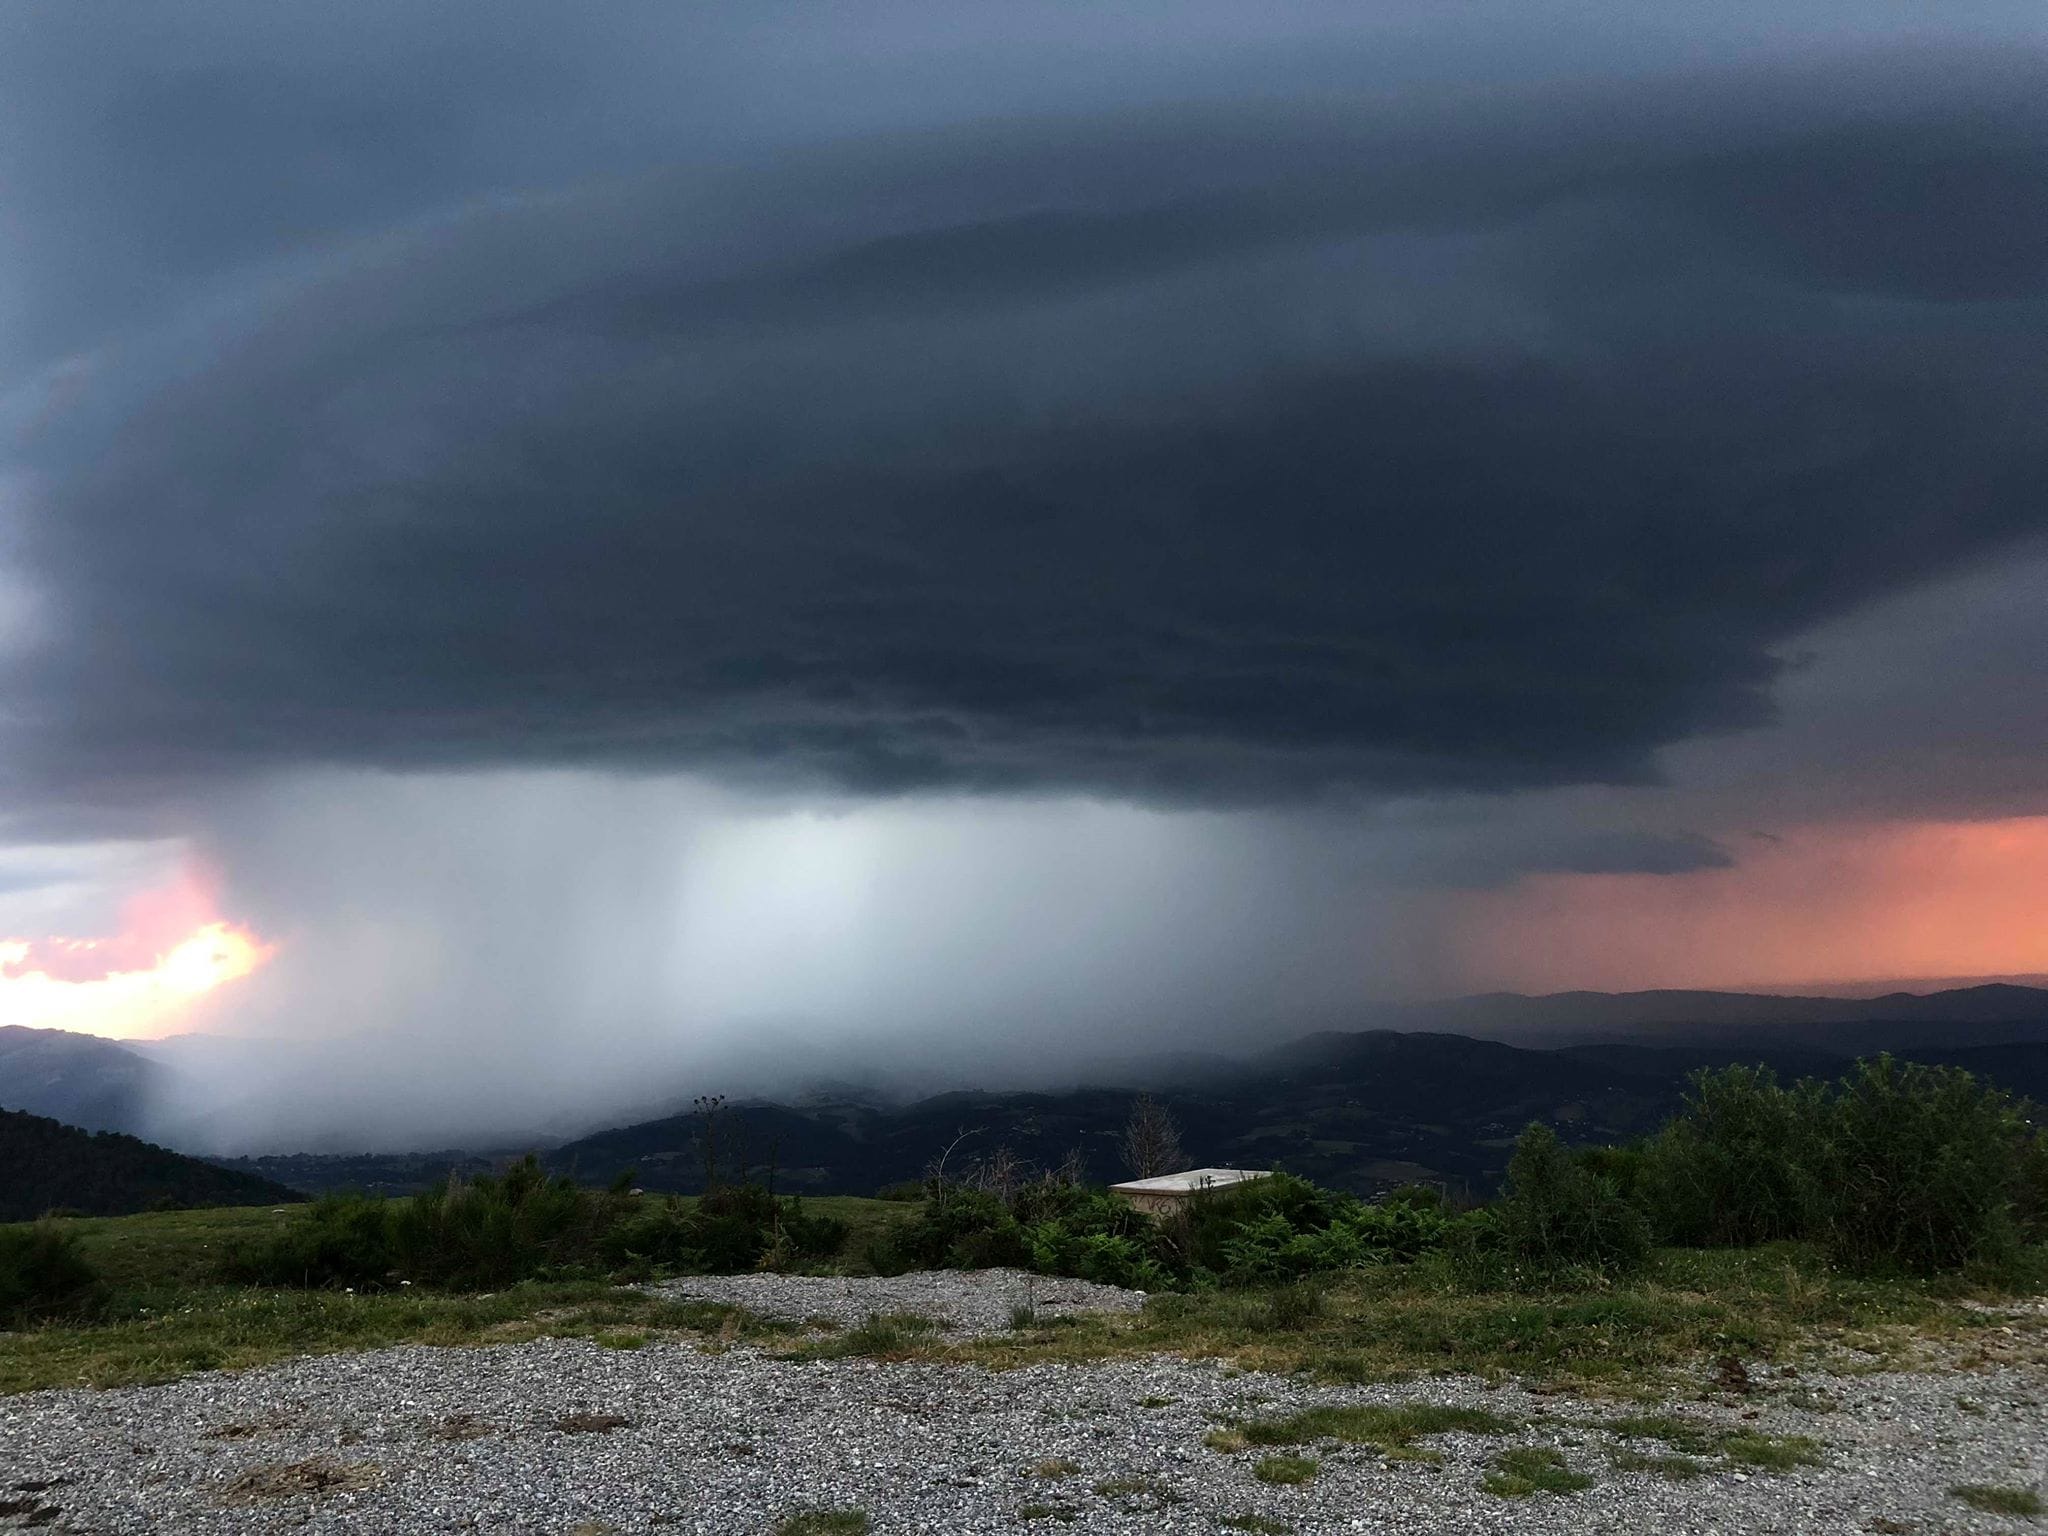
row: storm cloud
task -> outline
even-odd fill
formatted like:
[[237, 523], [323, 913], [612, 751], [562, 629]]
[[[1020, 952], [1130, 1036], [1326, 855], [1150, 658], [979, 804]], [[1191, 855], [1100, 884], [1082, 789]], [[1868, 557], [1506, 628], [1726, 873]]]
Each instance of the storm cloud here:
[[[1155, 102], [721, 145], [718, 156], [464, 199], [335, 239], [306, 224], [299, 256], [237, 275], [173, 317], [74, 353], [23, 433], [14, 501], [16, 563], [41, 598], [41, 633], [9, 662], [10, 759], [24, 778], [108, 793], [282, 767], [561, 764], [698, 769], [758, 782], [892, 792], [965, 787], [1247, 803], [1318, 793], [1646, 782], [1668, 744], [1769, 720], [1780, 642], [1878, 596], [1991, 555], [2041, 526], [2048, 345], [2048, 74], [2039, 60], [1960, 52], [1931, 64], [1885, 59], [1444, 94], [1333, 91], [1326, 77], [1252, 102]], [[241, 133], [330, 147], [354, 178], [383, 174], [377, 154], [496, 101], [423, 103], [427, 75], [339, 110], [247, 65], [228, 82], [191, 70], [147, 73], [123, 105], [208, 154]], [[230, 186], [202, 230], [245, 219], [292, 231], [291, 204], [236, 206]]]
[[[351, 1042], [214, 1139], [507, 1134], [758, 1063], [896, 1060], [976, 1082], [1096, 1054], [1354, 1024], [1373, 1000], [1502, 983], [1546, 942], [1472, 938], [1468, 909], [1542, 917], [1542, 893], [1630, 879], [1740, 893], [1760, 850], [1855, 848], [1865, 825], [2039, 816], [2048, 804], [2040, 660], [2048, 651], [2048, 40], [2037, 5], [1980, 3], [1907, 24], [1863, 5], [1725, 5], [1675, 24], [1625, 6], [929, 6], [360, 4], [327, 12], [226, 0], [146, 11], [82, 1], [0, 17], [0, 942], [44, 992], [132, 944], [131, 897], [185, 881], [276, 955], [181, 1018], [205, 1028]], [[492, 1076], [462, 1107], [435, 1103], [433, 1063], [474, 1064], [483, 1041]], [[1700, 947], [1689, 976], [1740, 962]]]

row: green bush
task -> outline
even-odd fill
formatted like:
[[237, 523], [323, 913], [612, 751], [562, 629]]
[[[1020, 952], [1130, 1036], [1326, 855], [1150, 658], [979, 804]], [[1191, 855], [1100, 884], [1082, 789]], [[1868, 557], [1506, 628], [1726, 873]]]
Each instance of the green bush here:
[[569, 1178], [549, 1178], [531, 1154], [499, 1175], [466, 1182], [454, 1179], [389, 1208], [386, 1223], [396, 1272], [404, 1279], [448, 1289], [492, 1289], [552, 1271], [587, 1266], [594, 1256], [599, 1235], [616, 1217], [619, 1198], [580, 1190]]
[[1859, 1064], [1834, 1096], [1815, 1170], [1826, 1215], [1823, 1238], [1836, 1261], [1858, 1270], [1894, 1268], [1926, 1273], [2009, 1259], [2019, 1242], [2015, 1206], [2022, 1194], [2029, 1139], [2026, 1126], [2009, 1097], [1959, 1069], [1902, 1063], [1885, 1056]]
[[702, 1199], [691, 1210], [672, 1197], [667, 1202], [634, 1212], [606, 1228], [597, 1246], [605, 1265], [615, 1271], [663, 1270], [686, 1273], [737, 1273], [762, 1267], [797, 1268], [820, 1263], [836, 1255], [846, 1241], [847, 1225], [833, 1217], [807, 1215], [800, 1200]]
[[920, 1217], [901, 1232], [896, 1241], [905, 1256], [916, 1266], [952, 1268], [1029, 1267], [1032, 1257], [1021, 1225], [1001, 1197], [983, 1191], [944, 1187], [933, 1190]]
[[2048, 1242], [2048, 1129], [2040, 1129], [2025, 1137], [2019, 1153], [2015, 1217], [2024, 1239], [2037, 1243]]
[[1646, 1149], [1637, 1190], [1659, 1238], [1689, 1246], [1747, 1246], [1808, 1235], [1815, 1229], [1823, 1193], [1817, 1179], [1817, 1153], [1827, 1118], [1826, 1094], [1816, 1083], [1783, 1088], [1768, 1067], [1735, 1067], [1693, 1073], [1683, 1112], [1665, 1125]]
[[97, 1312], [104, 1299], [104, 1288], [98, 1274], [78, 1250], [76, 1236], [46, 1220], [30, 1226], [0, 1227], [0, 1323], [14, 1328], [42, 1320], [85, 1317]]
[[2009, 1262], [2026, 1236], [2048, 1236], [2048, 1152], [2009, 1096], [1960, 1070], [1904, 1063], [1885, 1056], [1860, 1062], [1843, 1081], [1781, 1086], [1767, 1069], [1738, 1067], [1694, 1074], [1685, 1109], [1649, 1143], [1640, 1183], [1640, 1198], [1660, 1238], [1696, 1246], [1749, 1246], [1783, 1238], [1821, 1243], [1835, 1262], [1855, 1270], [1897, 1269], [1925, 1273]]
[[1539, 1123], [1525, 1129], [1509, 1162], [1502, 1196], [1488, 1211], [1460, 1220], [1455, 1230], [1455, 1250], [1468, 1280], [1491, 1285], [1537, 1286], [1561, 1283], [1583, 1274], [1614, 1274], [1636, 1267], [1648, 1256], [1651, 1244], [1649, 1227], [1640, 1209], [1623, 1197], [1611, 1179], [1591, 1171], [1564, 1147], [1550, 1128]]
[[345, 1192], [322, 1197], [261, 1243], [232, 1245], [220, 1265], [222, 1277], [232, 1283], [308, 1288], [379, 1285], [389, 1280], [397, 1266], [389, 1234], [390, 1201]]
[[595, 1272], [650, 1274], [658, 1271], [723, 1273], [817, 1264], [837, 1254], [848, 1234], [843, 1221], [806, 1212], [800, 1199], [781, 1200], [758, 1186], [722, 1185], [687, 1209], [673, 1198], [658, 1204], [629, 1195], [621, 1184], [603, 1192], [581, 1189], [565, 1178], [549, 1177], [530, 1156], [496, 1176], [450, 1182], [403, 1201], [344, 1194], [321, 1199], [263, 1243], [230, 1251], [222, 1266], [223, 1277], [235, 1282], [298, 1287], [377, 1286], [401, 1281], [454, 1290], [496, 1289], [527, 1278]]

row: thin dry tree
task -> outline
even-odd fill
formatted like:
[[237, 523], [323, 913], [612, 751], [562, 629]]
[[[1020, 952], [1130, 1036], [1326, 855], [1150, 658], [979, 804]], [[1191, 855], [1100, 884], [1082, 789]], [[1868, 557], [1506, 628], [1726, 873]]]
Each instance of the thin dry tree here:
[[700, 1122], [700, 1146], [704, 1164], [704, 1190], [708, 1195], [717, 1187], [719, 1166], [718, 1130], [721, 1116], [726, 1104], [725, 1095], [700, 1095], [693, 1101], [693, 1110]]
[[959, 1128], [954, 1138], [925, 1166], [925, 1182], [928, 1190], [934, 1199], [943, 1200], [947, 1191], [947, 1163], [962, 1142], [980, 1133], [981, 1127], [963, 1128]]
[[1143, 1094], [1135, 1101], [1123, 1132], [1121, 1145], [1124, 1161], [1132, 1176], [1139, 1179], [1155, 1177], [1181, 1168], [1184, 1159], [1177, 1125], [1169, 1111], [1149, 1094]]

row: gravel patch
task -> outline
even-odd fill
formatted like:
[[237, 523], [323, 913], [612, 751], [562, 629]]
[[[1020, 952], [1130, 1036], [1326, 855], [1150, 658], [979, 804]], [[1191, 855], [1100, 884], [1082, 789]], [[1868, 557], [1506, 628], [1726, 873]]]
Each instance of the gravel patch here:
[[874, 1315], [915, 1315], [931, 1320], [944, 1332], [968, 1337], [1009, 1331], [1016, 1308], [1029, 1307], [1039, 1316], [1064, 1316], [1087, 1312], [1135, 1312], [1144, 1305], [1145, 1292], [1010, 1269], [917, 1272], [891, 1277], [805, 1277], [764, 1274], [688, 1277], [645, 1287], [657, 1295], [738, 1305], [761, 1315], [795, 1321], [826, 1319], [843, 1326], [855, 1325]]
[[[1709, 1453], [1693, 1481], [1671, 1482], [1644, 1467], [1673, 1448], [1600, 1428], [1638, 1409], [1456, 1378], [1344, 1389], [1167, 1356], [997, 1371], [925, 1361], [801, 1360], [666, 1341], [617, 1350], [574, 1339], [484, 1348], [396, 1348], [130, 1389], [52, 1391], [0, 1399], [0, 1523], [103, 1536], [491, 1532], [515, 1536], [767, 1532], [803, 1509], [863, 1509], [878, 1536], [1076, 1531], [1113, 1533], [1396, 1532], [1417, 1536], [1600, 1536], [1623, 1533], [2020, 1532], [2027, 1522], [1971, 1509], [1948, 1491], [1963, 1484], [2041, 1490], [2048, 1467], [2048, 1370], [2028, 1363], [1946, 1373], [1782, 1376], [1754, 1366], [1752, 1394], [1721, 1393], [1709, 1381], [1668, 1408], [1710, 1438], [1733, 1431], [1817, 1440], [1821, 1464], [1778, 1473]], [[1508, 1434], [1442, 1433], [1419, 1442], [1441, 1460], [1399, 1459], [1336, 1441], [1217, 1450], [1206, 1442], [1230, 1424], [1324, 1407], [1418, 1404], [1482, 1409], [1512, 1422]], [[1544, 1446], [1591, 1488], [1510, 1499], [1485, 1488], [1504, 1450]], [[1263, 1481], [1260, 1462], [1284, 1454], [1317, 1463], [1304, 1482]], [[880, 1305], [906, 1311], [900, 1285]]]

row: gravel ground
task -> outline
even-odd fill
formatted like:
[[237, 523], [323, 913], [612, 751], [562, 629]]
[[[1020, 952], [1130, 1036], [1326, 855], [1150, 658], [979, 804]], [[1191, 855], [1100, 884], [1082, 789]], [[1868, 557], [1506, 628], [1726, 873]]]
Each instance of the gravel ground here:
[[[1961, 1372], [1765, 1380], [1754, 1396], [1705, 1395], [1677, 1410], [1716, 1427], [1813, 1436], [1824, 1444], [1824, 1465], [1776, 1475], [1724, 1465], [1686, 1484], [1610, 1467], [1617, 1438], [1589, 1426], [1621, 1409], [1459, 1379], [1340, 1390], [1168, 1357], [1003, 1371], [922, 1363], [780, 1361], [748, 1348], [719, 1353], [665, 1341], [626, 1351], [559, 1340], [482, 1349], [399, 1348], [134, 1389], [45, 1392], [0, 1401], [0, 1523], [99, 1533], [478, 1532], [594, 1536], [607, 1532], [767, 1533], [804, 1508], [862, 1508], [879, 1536], [1039, 1531], [1202, 1533], [1241, 1530], [1539, 1536], [1612, 1532], [1981, 1532], [2026, 1530], [2025, 1522], [1971, 1511], [1947, 1492], [1960, 1483], [2039, 1489], [2048, 1466], [2048, 1372], [2030, 1365]], [[1203, 1442], [1219, 1423], [1323, 1404], [1423, 1402], [1482, 1406], [1522, 1424], [1506, 1440], [1451, 1433], [1430, 1440], [1443, 1462], [1389, 1461], [1365, 1446], [1302, 1447], [1322, 1468], [1309, 1482], [1275, 1487], [1254, 1476], [1262, 1451], [1218, 1452]], [[1598, 1482], [1581, 1494], [1504, 1499], [1481, 1488], [1492, 1457], [1509, 1445], [1550, 1445]]]
[[741, 1305], [756, 1314], [799, 1321], [825, 1317], [841, 1325], [856, 1324], [875, 1314], [911, 1314], [932, 1319], [943, 1331], [963, 1336], [1008, 1332], [1016, 1307], [1032, 1307], [1040, 1316], [1061, 1316], [1084, 1312], [1134, 1312], [1143, 1306], [1146, 1293], [1074, 1279], [1049, 1277], [1010, 1268], [959, 1272], [921, 1272], [891, 1277], [802, 1277], [755, 1274], [683, 1278], [647, 1287], [657, 1294]]

